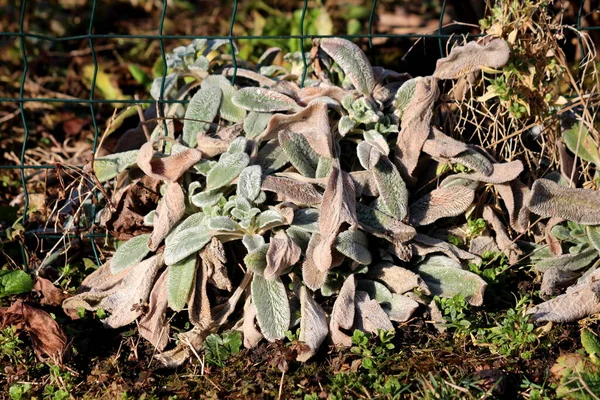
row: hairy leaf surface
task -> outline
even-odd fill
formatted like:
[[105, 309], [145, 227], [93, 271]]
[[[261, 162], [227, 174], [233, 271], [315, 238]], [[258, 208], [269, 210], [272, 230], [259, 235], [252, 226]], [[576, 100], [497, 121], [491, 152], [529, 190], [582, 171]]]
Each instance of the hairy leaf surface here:
[[208, 85], [204, 85], [194, 95], [191, 99], [186, 110], [183, 131], [183, 143], [190, 147], [195, 147], [197, 142], [197, 134], [207, 132], [212, 122], [219, 112], [222, 96], [222, 91], [217, 87]]
[[252, 301], [256, 309], [256, 318], [263, 334], [267, 340], [272, 341], [284, 338], [286, 332], [289, 328], [291, 317], [289, 303], [285, 287], [279, 278], [271, 280], [266, 280], [263, 276], [255, 274], [251, 286]]

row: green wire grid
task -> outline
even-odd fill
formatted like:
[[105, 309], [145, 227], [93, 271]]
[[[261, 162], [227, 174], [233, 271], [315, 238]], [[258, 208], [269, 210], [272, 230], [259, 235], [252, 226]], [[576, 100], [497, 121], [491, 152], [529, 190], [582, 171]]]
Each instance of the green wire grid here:
[[[447, 0], [442, 1], [437, 32], [432, 34], [395, 34], [373, 33], [373, 23], [375, 18], [378, 0], [371, 0], [367, 33], [348, 35], [306, 35], [305, 30], [305, 22], [309, 4], [307, 0], [299, 0], [298, 4], [301, 8], [299, 35], [256, 35], [234, 36], [233, 31], [240, 1], [233, 0], [228, 35], [197, 36], [189, 35], [164, 35], [164, 29], [168, 0], [163, 1], [157, 32], [157, 35], [94, 34], [94, 25], [98, 0], [91, 0], [90, 20], [86, 34], [58, 37], [33, 33], [25, 31], [25, 19], [28, 3], [36, 4], [32, 1], [20, 0], [19, 32], [0, 32], [0, 39], [18, 38], [23, 65], [18, 97], [0, 97], [0, 103], [18, 103], [24, 132], [23, 141], [18, 165], [0, 165], [0, 170], [19, 170], [21, 184], [24, 196], [23, 215], [20, 220], [25, 227], [27, 223], [27, 216], [30, 206], [30, 198], [26, 183], [27, 179], [26, 170], [38, 171], [58, 169], [57, 165], [26, 165], [25, 154], [30, 136], [30, 132], [24, 106], [25, 103], [59, 103], [65, 105], [73, 104], [88, 105], [94, 133], [92, 149], [95, 153], [99, 142], [99, 129], [94, 106], [104, 104], [149, 104], [158, 103], [158, 109], [162, 110], [161, 105], [175, 103], [188, 103], [185, 101], [164, 99], [165, 88], [164, 83], [167, 71], [165, 40], [178, 39], [225, 39], [229, 41], [229, 49], [233, 66], [232, 82], [235, 82], [238, 65], [233, 40], [239, 41], [261, 39], [297, 39], [301, 49], [305, 49], [305, 40], [318, 38], [339, 37], [351, 40], [367, 40], [370, 49], [374, 38], [407, 39], [434, 39], [438, 41], [440, 57], [445, 57], [444, 41], [456, 35], [442, 33]], [[99, 66], [94, 42], [101, 39], [131, 39], [158, 40], [163, 70], [163, 83], [158, 101], [150, 99], [95, 99], [96, 88]], [[25, 97], [25, 85], [29, 67], [28, 58], [25, 43], [26, 39], [55, 42], [87, 41], [92, 59], [93, 69], [89, 97], [80, 99], [65, 99], [46, 97]], [[23, 232], [26, 238], [31, 236], [48, 239], [72, 239], [85, 238], [90, 239], [97, 264], [100, 264], [99, 253], [94, 239], [107, 237], [107, 233], [95, 231], [93, 224], [81, 233], [41, 232], [33, 230]], [[600, 27], [582, 27], [583, 0], [579, 2], [577, 29], [580, 31], [600, 29]], [[302, 86], [306, 78], [308, 67], [306, 56], [303, 50], [302, 59], [304, 68], [301, 79]], [[24, 267], [29, 268], [25, 244], [21, 242], [21, 251]], [[60, 166], [60, 168], [80, 170], [82, 166]], [[0, 237], [6, 237], [6, 232], [0, 232]], [[94, 204], [93, 209], [94, 216], [96, 212]], [[468, 35], [472, 37], [479, 35]]]

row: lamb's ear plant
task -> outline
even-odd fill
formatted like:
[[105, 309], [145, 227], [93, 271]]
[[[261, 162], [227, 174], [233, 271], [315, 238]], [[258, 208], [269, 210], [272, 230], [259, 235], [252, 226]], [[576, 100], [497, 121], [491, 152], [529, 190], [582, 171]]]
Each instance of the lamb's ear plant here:
[[[108, 311], [105, 326], [115, 328], [138, 321], [140, 333], [161, 352], [157, 357], [168, 366], [179, 365], [202, 346], [203, 340], [226, 324], [242, 331], [244, 346], [254, 346], [263, 338], [269, 341], [284, 339], [287, 331], [299, 328], [298, 339], [306, 344], [298, 352], [298, 360], [308, 360], [328, 337], [336, 345], [352, 345], [350, 334], [354, 329], [372, 333], [393, 328], [392, 321], [407, 321], [428, 296], [452, 297], [459, 295], [476, 307], [484, 302], [485, 281], [462, 266], [464, 259], [475, 263], [479, 257], [429, 234], [435, 225], [471, 212], [480, 186], [497, 187], [511, 216], [511, 225], [520, 230], [520, 186], [512, 184], [523, 169], [521, 162], [499, 163], [482, 150], [456, 140], [432, 126], [440, 79], [454, 79], [484, 67], [501, 68], [508, 56], [508, 44], [493, 37], [482, 44], [457, 47], [439, 65], [433, 76], [416, 78], [372, 66], [357, 45], [338, 38], [315, 41], [304, 87], [300, 86], [301, 77], [290, 63], [275, 67], [277, 73], [263, 75], [265, 64], [254, 67], [240, 63], [235, 86], [229, 82], [234, 70], [218, 51], [223, 42], [196, 41], [169, 54], [167, 79], [155, 82], [152, 93], [190, 101], [184, 110], [179, 106], [164, 107], [158, 114], [184, 124], [158, 124], [149, 141], [138, 150], [95, 159], [93, 167], [102, 183], [116, 178], [117, 189], [112, 199], [116, 209], [107, 204], [101, 220], [113, 222], [124, 209], [122, 199], [133, 196], [143, 174], [145, 186], [154, 187], [154, 207], [143, 215], [127, 214], [131, 238], [120, 245], [112, 257], [84, 281], [79, 294], [66, 300], [63, 307]], [[171, 338], [167, 311], [181, 312], [186, 309], [193, 329], [178, 335], [178, 345], [165, 351]], [[439, 185], [431, 185], [429, 176], [436, 171], [436, 163], [467, 166], [459, 173], [438, 175]], [[332, 309], [321, 306], [328, 296]]]

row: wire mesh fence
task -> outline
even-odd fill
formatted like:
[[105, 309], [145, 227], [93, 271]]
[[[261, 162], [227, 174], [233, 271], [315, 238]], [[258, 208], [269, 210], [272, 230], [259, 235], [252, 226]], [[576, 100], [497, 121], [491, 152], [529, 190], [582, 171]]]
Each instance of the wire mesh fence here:
[[[68, 241], [72, 239], [89, 238], [98, 264], [100, 261], [95, 239], [106, 237], [107, 233], [101, 229], [96, 229], [92, 221], [85, 227], [72, 230], [40, 228], [34, 224], [28, 224], [28, 217], [31, 205], [27, 182], [31, 176], [42, 171], [62, 171], [71, 169], [84, 176], [83, 165], [40, 164], [28, 162], [25, 152], [36, 145], [32, 140], [32, 122], [28, 117], [26, 105], [31, 103], [52, 104], [61, 107], [77, 106], [88, 108], [92, 127], [91, 150], [94, 154], [99, 145], [103, 123], [98, 118], [97, 107], [104, 105], [119, 105], [127, 107], [157, 103], [158, 108], [165, 104], [188, 101], [166, 99], [164, 82], [167, 75], [167, 49], [174, 40], [210, 39], [227, 40], [233, 69], [232, 82], [235, 82], [239, 62], [234, 43], [242, 45], [247, 41], [264, 40], [294, 40], [301, 51], [303, 66], [302, 84], [308, 69], [306, 51], [310, 49], [312, 39], [338, 37], [365, 42], [368, 47], [373, 47], [373, 39], [400, 39], [436, 41], [440, 57], [446, 56], [446, 43], [456, 34], [444, 32], [444, 20], [449, 0], [443, 0], [440, 5], [436, 31], [431, 33], [397, 33], [375, 32], [374, 25], [377, 16], [378, 0], [372, 0], [367, 6], [370, 11], [366, 20], [366, 31], [359, 34], [343, 34], [317, 35], [308, 33], [305, 28], [307, 15], [313, 4], [307, 0], [297, 1], [297, 7], [300, 11], [299, 33], [286, 35], [235, 35], [234, 29], [242, 1], [234, 0], [231, 4], [231, 15], [220, 17], [228, 20], [228, 32], [224, 35], [174, 35], [165, 33], [165, 24], [170, 1], [166, 0], [162, 2], [156, 23], [155, 34], [142, 34], [96, 33], [98, 8], [107, 6], [96, 0], [85, 2], [89, 8], [89, 22], [85, 34], [63, 35], [46, 35], [29, 31], [26, 22], [29, 8], [37, 6], [34, 1], [22, 0], [19, 6], [18, 31], [0, 32], [0, 43], [15, 41], [19, 50], [22, 69], [20, 73], [18, 95], [13, 97], [0, 97], [0, 105], [17, 104], [22, 131], [20, 154], [16, 154], [19, 162], [7, 162], [6, 157], [1, 160], [0, 170], [18, 171], [23, 200], [22, 214], [19, 218], [23, 228], [22, 237], [33, 237], [39, 240], [47, 239]], [[159, 98], [155, 100], [149, 97], [141, 99], [107, 98], [98, 96], [99, 63], [98, 56], [98, 42], [108, 40], [125, 41], [134, 39], [149, 42], [158, 41], [163, 82]], [[85, 43], [91, 57], [93, 68], [88, 96], [84, 98], [73, 98], [69, 96], [30, 96], [26, 88], [32, 55], [28, 53], [27, 41], [39, 43]], [[576, 24], [572, 27], [580, 32], [600, 30], [600, 26], [583, 26], [585, 0], [581, 0], [577, 7]], [[28, 268], [29, 260], [25, 242], [21, 241], [23, 264]], [[480, 35], [468, 33], [464, 36], [476, 37]], [[21, 133], [3, 132], [3, 136]], [[7, 237], [7, 232], [0, 232], [0, 237]], [[99, 193], [95, 188], [94, 195]]]

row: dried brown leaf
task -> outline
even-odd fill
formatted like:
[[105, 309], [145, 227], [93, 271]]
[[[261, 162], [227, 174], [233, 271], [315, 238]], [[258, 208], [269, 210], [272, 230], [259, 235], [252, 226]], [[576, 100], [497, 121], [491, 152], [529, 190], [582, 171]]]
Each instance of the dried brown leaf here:
[[499, 38], [495, 38], [489, 41], [481, 42], [472, 41], [463, 46], [454, 47], [448, 56], [437, 61], [436, 68], [433, 76], [442, 79], [454, 79], [479, 71], [482, 67], [493, 68], [501, 68], [507, 63], [510, 55], [510, 51], [507, 42]]
[[253, 348], [262, 340], [263, 336], [256, 324], [256, 314], [257, 314], [255, 306], [251, 302], [249, 297], [247, 307], [245, 307], [243, 319], [242, 329], [243, 337], [243, 344], [245, 348]]
[[221, 241], [214, 236], [209, 243], [200, 251], [200, 257], [204, 265], [206, 265], [209, 282], [219, 289], [231, 292], [232, 288], [231, 282], [228, 276], [226, 263], [227, 261], [225, 250]]
[[26, 304], [21, 299], [17, 299], [10, 307], [4, 307], [0, 308], [0, 329], [4, 329], [10, 326], [14, 326], [19, 330], [23, 330], [27, 332], [31, 339], [34, 351], [38, 359], [43, 362], [50, 360], [54, 363], [61, 365], [68, 346], [67, 337], [52, 316], [46, 312]]
[[144, 217], [149, 211], [154, 210], [160, 198], [159, 194], [159, 188], [162, 182], [148, 176], [144, 176], [143, 178], [128, 185], [120, 189], [112, 196], [111, 201], [115, 208], [113, 211], [110, 207], [105, 208], [101, 216], [100, 224], [119, 240], [128, 240], [140, 234], [149, 233], [150, 228], [144, 225]]
[[416, 84], [414, 95], [403, 116], [395, 150], [395, 163], [402, 176], [406, 179], [410, 179], [417, 165], [422, 148], [424, 144], [430, 135], [431, 129], [431, 120], [433, 113], [433, 106], [439, 95], [439, 90], [435, 78], [428, 77], [419, 80]]
[[542, 178], [535, 181], [532, 187], [531, 196], [527, 205], [530, 211], [543, 217], [558, 217], [581, 224], [588, 225], [596, 225], [600, 224], [600, 191], [587, 189], [571, 188], [565, 187], [547, 179]]
[[573, 271], [565, 270], [555, 267], [551, 267], [544, 272], [540, 289], [540, 295], [544, 298], [559, 294], [566, 288], [575, 282], [581, 273]]
[[495, 214], [490, 206], [485, 206], [483, 210], [482, 216], [487, 223], [488, 221], [496, 235], [496, 242], [503, 253], [508, 257], [509, 265], [515, 265], [523, 253], [513, 241], [509, 237], [504, 225], [496, 214]]
[[422, 151], [427, 154], [433, 157], [444, 158], [449, 159], [457, 156], [461, 153], [468, 150], [470, 148], [464, 143], [456, 140], [442, 132], [433, 126], [429, 137], [423, 145]]
[[353, 171], [349, 173], [354, 183], [355, 189], [355, 193], [357, 198], [363, 196], [363, 195], [368, 196], [377, 197], [379, 194], [379, 190], [377, 186], [377, 183], [373, 175], [372, 171]]
[[155, 355], [156, 359], [168, 368], [175, 368], [182, 365], [184, 363], [191, 357], [192, 353], [198, 353], [200, 350], [205, 339], [210, 332], [208, 329], [201, 329], [197, 327], [193, 327], [190, 331], [178, 334], [179, 344], [174, 349]]
[[269, 175], [264, 178], [261, 185], [261, 189], [267, 191], [276, 193], [281, 197], [283, 201], [288, 201], [296, 205], [314, 205], [321, 204], [323, 197], [315, 188], [312, 184], [303, 182], [298, 182], [292, 179], [277, 177]]
[[[147, 301], [159, 270], [163, 265], [162, 254], [157, 254], [133, 266], [117, 275], [112, 279], [106, 279], [106, 272], [99, 272], [91, 282], [104, 280], [105, 284], [91, 285], [89, 280], [82, 283], [82, 289], [90, 288], [89, 291], [82, 292], [65, 300], [62, 307], [68, 309], [76, 309], [80, 307], [90, 311], [94, 311], [101, 308], [111, 314], [102, 321], [107, 327], [116, 328], [127, 325], [132, 322], [142, 314], [142, 307]], [[109, 269], [108, 263], [100, 268]]]
[[442, 253], [457, 262], [461, 260], [470, 260], [478, 263], [482, 260], [474, 254], [465, 251], [445, 241], [422, 234], [418, 233], [414, 239], [414, 246], [418, 255], [423, 256], [437, 252]]
[[442, 187], [434, 190], [411, 204], [409, 210], [409, 221], [412, 226], [422, 226], [431, 224], [441, 218], [460, 216], [470, 207], [474, 200], [475, 192], [467, 187], [459, 186], [457, 187]]
[[327, 97], [331, 98], [335, 100], [341, 104], [344, 97], [351, 93], [351, 92], [342, 88], [337, 86], [333, 86], [323, 82], [318, 86], [308, 86], [301, 89], [298, 93], [299, 102], [305, 104], [309, 104], [313, 100], [323, 97]]
[[146, 143], [141, 147], [137, 157], [137, 165], [146, 175], [156, 179], [167, 181], [176, 181], [188, 170], [202, 159], [202, 152], [196, 149], [188, 148], [184, 150], [165, 157], [160, 156], [154, 159], [154, 144], [158, 142], [162, 138], [157, 138]]
[[367, 293], [362, 291], [356, 291], [355, 302], [355, 313], [356, 329], [372, 333], [377, 333], [379, 329], [386, 330], [392, 330], [393, 326], [387, 314], [381, 307], [377, 300], [371, 299]]
[[405, 268], [389, 263], [383, 262], [369, 267], [367, 274], [370, 277], [380, 281], [388, 287], [392, 293], [402, 294], [417, 288], [423, 289], [424, 293], [428, 294], [429, 292], [426, 285], [419, 275]]
[[312, 290], [317, 290], [321, 288], [327, 279], [328, 272], [320, 270], [315, 263], [313, 257], [314, 251], [321, 239], [321, 236], [317, 233], [313, 233], [309, 241], [302, 267], [302, 272], [303, 282]]
[[348, 347], [352, 345], [351, 337], [339, 329], [349, 330], [354, 326], [355, 308], [356, 280], [353, 274], [348, 276], [344, 282], [333, 307], [330, 317], [330, 321], [329, 325], [333, 344], [337, 346], [344, 346]]
[[300, 326], [299, 340], [307, 345], [298, 351], [297, 361], [304, 362], [311, 358], [318, 350], [320, 346], [327, 336], [329, 331], [325, 313], [321, 307], [314, 299], [305, 286], [300, 287], [300, 311], [301, 315]]
[[457, 180], [466, 179], [471, 181], [498, 184], [506, 183], [516, 179], [523, 170], [523, 165], [521, 161], [517, 160], [505, 163], [493, 163], [493, 171], [491, 175], [485, 175], [479, 172], [467, 173], [461, 173], [449, 176], [442, 182], [441, 186], [449, 186]]
[[266, 141], [278, 138], [279, 132], [284, 131], [299, 134], [306, 138], [311, 148], [321, 156], [329, 158], [333, 158], [333, 137], [330, 129], [327, 105], [323, 103], [314, 103], [297, 113], [289, 115], [277, 114], [270, 119], [266, 129], [255, 139], [258, 141]]
[[167, 271], [165, 270], [157, 280], [151, 293], [147, 312], [140, 318], [138, 325], [140, 335], [150, 342], [157, 350], [161, 351], [168, 345], [170, 326], [166, 316], [168, 303], [167, 296], [167, 284], [166, 286]]
[[282, 274], [290, 267], [299, 261], [301, 254], [301, 248], [287, 235], [285, 231], [281, 230], [275, 236], [271, 238], [266, 256], [267, 260], [267, 265], [263, 273], [264, 277], [267, 279], [274, 279]]
[[347, 223], [354, 227], [357, 223], [356, 210], [356, 201], [353, 182], [347, 173], [341, 169], [339, 159], [335, 159], [323, 197], [319, 219], [319, 227], [321, 238], [313, 253], [313, 258], [316, 266], [322, 271], [326, 271], [332, 267], [332, 251], [335, 241], [343, 223]]
[[192, 291], [188, 305], [188, 315], [191, 323], [200, 329], [207, 329], [213, 321], [210, 302], [207, 292], [207, 284], [209, 276], [208, 271], [208, 265], [202, 262], [201, 267], [197, 269], [195, 281], [192, 287]]
[[181, 187], [178, 182], [168, 182], [166, 188], [165, 193], [156, 210], [152, 233], [148, 242], [148, 246], [151, 251], [156, 251], [163, 240], [171, 230], [180, 220], [185, 215], [185, 196]]
[[573, 287], [564, 294], [536, 306], [526, 312], [531, 315], [534, 320], [539, 321], [566, 322], [575, 321], [600, 312], [600, 281], [596, 275], [584, 283]]
[[526, 206], [530, 195], [530, 189], [524, 184], [516, 179], [510, 182], [502, 184], [496, 184], [495, 187], [502, 199], [508, 211], [510, 224], [511, 228], [520, 233], [527, 231], [529, 224], [529, 210]]
[[40, 304], [43, 305], [56, 306], [60, 306], [64, 299], [69, 296], [59, 288], [54, 285], [51, 281], [42, 277], [38, 276], [34, 285], [33, 290], [38, 293], [41, 297]]

